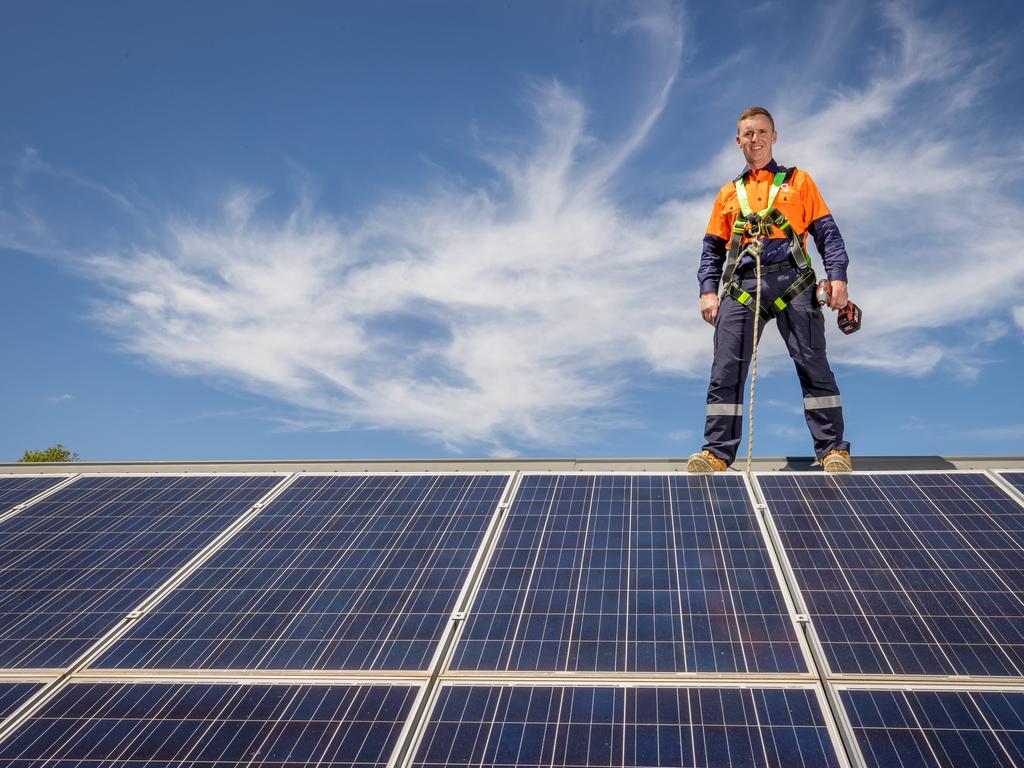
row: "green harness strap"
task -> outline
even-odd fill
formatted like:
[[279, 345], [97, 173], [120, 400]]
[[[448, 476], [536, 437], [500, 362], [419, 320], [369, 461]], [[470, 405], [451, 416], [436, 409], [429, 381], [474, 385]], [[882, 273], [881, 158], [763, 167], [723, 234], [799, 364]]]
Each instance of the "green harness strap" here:
[[[785, 169], [775, 174], [770, 188], [766, 207], [758, 213], [758, 217], [763, 217], [771, 211], [779, 190], [789, 174], [789, 170]], [[753, 214], [744, 185], [743, 176], [739, 176], [734, 182], [742, 215], [744, 219], [748, 219]]]
[[[790, 253], [796, 265], [805, 268], [801, 274], [772, 304], [761, 307], [761, 318], [766, 321], [773, 318], [783, 311], [790, 301], [817, 282], [810, 257], [788, 219], [773, 206], [779, 190], [795, 169], [783, 169], [774, 175], [766, 207], [755, 215], [750, 206], [742, 175], [734, 181], [740, 208], [740, 214], [733, 225], [730, 245], [723, 271], [723, 296], [727, 293], [752, 311], [756, 311], [754, 298], [740, 287], [734, 278], [736, 268], [741, 258], [748, 250], [755, 249], [759, 251], [764, 245], [756, 238], [770, 234], [772, 227], [776, 227], [790, 240]], [[744, 237], [754, 238], [754, 242], [741, 251], [741, 247]]]
[[[798, 278], [777, 298], [770, 304], [760, 306], [760, 313], [761, 319], [766, 322], [772, 319], [782, 312], [795, 297], [801, 294], [817, 282], [815, 273], [811, 270], [802, 272]], [[728, 285], [726, 290], [728, 294], [753, 312], [755, 311], [755, 297], [740, 287], [737, 282], [734, 281]]]

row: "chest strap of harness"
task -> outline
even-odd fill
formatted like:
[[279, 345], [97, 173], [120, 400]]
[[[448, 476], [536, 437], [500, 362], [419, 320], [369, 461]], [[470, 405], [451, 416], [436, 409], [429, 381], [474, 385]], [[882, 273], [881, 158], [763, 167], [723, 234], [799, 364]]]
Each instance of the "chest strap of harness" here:
[[[760, 308], [762, 319], [769, 320], [784, 310], [791, 300], [816, 283], [816, 279], [810, 257], [788, 219], [773, 206], [780, 188], [793, 173], [795, 168], [781, 170], [775, 174], [769, 191], [767, 205], [761, 212], [754, 213], [750, 206], [742, 175], [734, 181], [740, 208], [740, 212], [732, 228], [732, 236], [723, 271], [721, 296], [727, 293], [754, 312], [754, 298], [741, 288], [735, 278], [737, 265], [744, 255], [759, 256], [764, 245], [760, 238], [770, 235], [774, 226], [790, 240], [790, 256], [796, 266], [803, 270], [798, 278], [771, 304]], [[742, 248], [744, 238], [750, 238], [751, 242]]]

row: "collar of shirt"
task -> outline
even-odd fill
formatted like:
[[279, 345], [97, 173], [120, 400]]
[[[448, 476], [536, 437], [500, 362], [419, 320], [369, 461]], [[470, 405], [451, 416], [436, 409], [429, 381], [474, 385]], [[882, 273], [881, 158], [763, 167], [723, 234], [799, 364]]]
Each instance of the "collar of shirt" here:
[[745, 166], [741, 174], [743, 177], [750, 177], [751, 180], [755, 180], [759, 174], [766, 173], [774, 176], [782, 167], [772, 158], [766, 166], [758, 171], [752, 171], [749, 166]]

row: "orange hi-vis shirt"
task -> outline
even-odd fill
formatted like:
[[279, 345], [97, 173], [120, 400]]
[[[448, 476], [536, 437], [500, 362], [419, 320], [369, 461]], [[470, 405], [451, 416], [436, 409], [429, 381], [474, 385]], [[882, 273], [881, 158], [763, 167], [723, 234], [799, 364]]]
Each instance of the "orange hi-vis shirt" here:
[[[828, 279], [846, 281], [848, 260], [844, 242], [827, 205], [809, 173], [797, 167], [779, 189], [774, 205], [788, 220], [806, 248], [806, 236], [810, 232], [822, 257]], [[705, 235], [698, 277], [701, 292], [717, 291], [734, 223], [740, 214], [740, 205], [734, 182], [730, 182], [721, 188], [716, 198]], [[787, 170], [772, 160], [763, 170], [744, 170], [744, 184], [751, 210], [759, 212], [767, 206], [769, 192], [775, 173]], [[761, 259], [763, 266], [784, 262], [790, 259], [789, 238], [775, 227], [770, 236], [761, 238], [765, 245]], [[744, 255], [737, 267], [737, 274], [753, 269], [753, 259]]]

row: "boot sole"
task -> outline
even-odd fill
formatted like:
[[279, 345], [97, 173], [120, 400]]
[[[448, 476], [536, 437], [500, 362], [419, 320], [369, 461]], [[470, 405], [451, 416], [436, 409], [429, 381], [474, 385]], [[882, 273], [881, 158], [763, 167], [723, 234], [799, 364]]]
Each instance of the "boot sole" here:
[[823, 464], [823, 470], [827, 473], [847, 473], [852, 471], [852, 462], [842, 458], [827, 459]]

